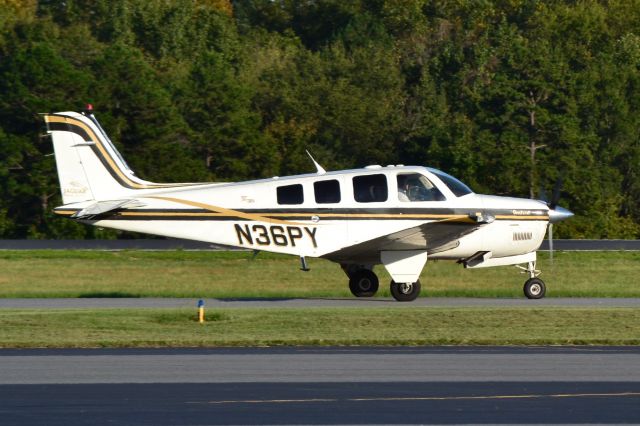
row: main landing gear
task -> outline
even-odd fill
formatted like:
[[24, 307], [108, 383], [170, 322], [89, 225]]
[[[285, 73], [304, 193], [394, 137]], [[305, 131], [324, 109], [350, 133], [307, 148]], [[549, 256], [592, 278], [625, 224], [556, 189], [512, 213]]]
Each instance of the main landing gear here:
[[530, 278], [525, 282], [523, 290], [525, 295], [528, 299], [540, 299], [544, 297], [546, 292], [546, 286], [543, 280], [537, 277], [542, 273], [536, 269], [536, 263], [535, 261], [529, 262], [527, 267], [518, 267], [524, 270], [522, 271], [529, 274]]
[[[343, 269], [349, 278], [349, 288], [353, 295], [357, 297], [371, 297], [375, 295], [379, 288], [379, 280], [376, 274], [369, 267], [360, 265], [341, 265]], [[413, 301], [419, 296], [421, 289], [421, 285], [419, 281], [412, 283], [397, 283], [391, 280], [390, 287], [390, 291], [393, 297], [398, 301]]]
[[379, 287], [379, 281], [377, 275], [372, 270], [361, 268], [363, 269], [358, 269], [349, 275], [349, 287], [353, 295], [357, 297], [372, 297], [377, 291]]

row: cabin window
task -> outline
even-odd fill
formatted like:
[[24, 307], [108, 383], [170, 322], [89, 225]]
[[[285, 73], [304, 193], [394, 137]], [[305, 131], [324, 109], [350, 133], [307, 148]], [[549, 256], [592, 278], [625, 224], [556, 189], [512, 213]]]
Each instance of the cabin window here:
[[369, 175], [357, 176], [353, 178], [353, 185], [355, 201], [363, 203], [374, 202], [383, 202], [387, 200], [388, 196], [388, 192], [386, 176], [382, 174], [377, 174], [373, 175]]
[[304, 200], [303, 192], [303, 188], [301, 184], [295, 184], [293, 185], [281, 186], [277, 188], [277, 198], [278, 204], [285, 205], [302, 204]]
[[327, 180], [323, 181], [314, 182], [314, 189], [315, 199], [316, 203], [322, 204], [333, 203], [338, 203], [341, 201], [341, 197], [340, 186], [338, 180]]
[[398, 174], [397, 178], [398, 194], [398, 199], [403, 202], [430, 201], [442, 201], [446, 199], [441, 192], [423, 175], [418, 173], [412, 173], [408, 174]]

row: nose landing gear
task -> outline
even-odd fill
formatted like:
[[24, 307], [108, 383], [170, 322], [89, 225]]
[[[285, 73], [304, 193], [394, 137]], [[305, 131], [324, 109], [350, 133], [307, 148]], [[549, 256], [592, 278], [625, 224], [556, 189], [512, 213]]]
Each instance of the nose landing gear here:
[[544, 297], [546, 293], [546, 286], [543, 280], [537, 277], [541, 274], [541, 271], [537, 270], [535, 261], [531, 261], [526, 268], [519, 266], [518, 267], [522, 269], [524, 273], [528, 273], [530, 277], [525, 283], [523, 289], [525, 296], [529, 299], [540, 299]]
[[532, 299], [540, 299], [544, 297], [546, 292], [546, 288], [545, 284], [541, 279], [537, 278], [530, 278], [525, 282], [524, 287], [524, 293], [527, 298]]

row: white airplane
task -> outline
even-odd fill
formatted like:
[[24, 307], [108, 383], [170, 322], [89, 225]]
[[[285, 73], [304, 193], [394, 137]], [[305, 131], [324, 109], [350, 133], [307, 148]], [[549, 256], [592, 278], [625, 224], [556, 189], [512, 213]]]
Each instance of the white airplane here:
[[312, 159], [317, 169], [316, 173], [233, 183], [199, 183], [161, 184], [145, 181], [135, 176], [91, 112], [44, 113], [44, 119], [53, 141], [62, 197], [64, 205], [55, 209], [56, 214], [96, 226], [207, 242], [222, 245], [296, 255], [300, 257], [303, 271], [307, 269], [306, 257], [320, 257], [339, 263], [349, 279], [350, 290], [357, 297], [374, 296], [380, 283], [373, 269], [374, 265], [383, 264], [391, 277], [390, 292], [397, 301], [411, 301], [418, 297], [421, 287], [419, 277], [428, 259], [447, 259], [457, 261], [467, 269], [518, 264], [530, 276], [523, 287], [526, 297], [536, 299], [544, 297], [546, 288], [536, 268], [536, 253], [545, 235], [547, 224], [570, 218], [571, 211], [535, 200], [475, 194], [459, 180], [439, 170], [417, 166], [370, 166], [360, 169], [327, 172]]

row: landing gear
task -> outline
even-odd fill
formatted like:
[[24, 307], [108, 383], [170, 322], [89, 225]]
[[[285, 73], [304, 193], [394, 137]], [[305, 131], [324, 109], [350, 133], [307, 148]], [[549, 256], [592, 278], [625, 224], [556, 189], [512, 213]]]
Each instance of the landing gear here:
[[391, 281], [390, 286], [390, 291], [393, 297], [398, 301], [412, 301], [416, 299], [419, 295], [421, 290], [421, 285], [419, 280], [413, 283], [396, 283], [395, 281]]
[[521, 267], [524, 273], [528, 273], [531, 277], [525, 282], [523, 290], [525, 295], [528, 299], [540, 299], [544, 297], [546, 292], [546, 286], [543, 280], [537, 277], [542, 273], [536, 269], [536, 263], [537, 262], [533, 261], [528, 263], [527, 268]]
[[527, 298], [532, 299], [540, 299], [544, 297], [546, 292], [546, 288], [545, 284], [541, 279], [537, 278], [530, 278], [525, 282], [524, 287], [524, 293]]
[[372, 297], [377, 291], [379, 287], [379, 282], [378, 278], [374, 272], [368, 269], [358, 269], [349, 275], [349, 287], [353, 295], [357, 297]]

